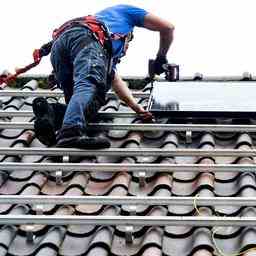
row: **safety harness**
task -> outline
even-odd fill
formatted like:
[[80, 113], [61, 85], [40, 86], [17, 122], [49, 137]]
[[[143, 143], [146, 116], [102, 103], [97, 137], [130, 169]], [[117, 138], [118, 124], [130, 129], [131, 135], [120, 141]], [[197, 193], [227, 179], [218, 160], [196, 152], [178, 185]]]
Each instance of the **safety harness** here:
[[111, 72], [112, 54], [112, 40], [126, 40], [128, 37], [130, 41], [133, 37], [132, 33], [124, 34], [114, 33], [110, 33], [105, 25], [101, 22], [97, 20], [95, 16], [90, 15], [82, 17], [73, 19], [68, 21], [53, 31], [52, 36], [53, 40], [41, 46], [40, 48], [33, 51], [34, 62], [22, 68], [15, 70], [17, 71], [13, 74], [4, 75], [0, 76], [0, 88], [4, 87], [9, 83], [17, 78], [17, 76], [27, 71], [36, 66], [40, 63], [42, 57], [47, 56], [50, 52], [54, 41], [63, 33], [67, 30], [78, 26], [87, 27], [92, 33], [96, 40], [98, 40], [103, 47], [107, 50], [109, 56], [109, 60], [108, 71]]
[[96, 20], [95, 16], [88, 15], [88, 16], [78, 18], [68, 21], [61, 26], [57, 29], [54, 30], [52, 36], [55, 41], [59, 36], [61, 34], [68, 29], [69, 29], [75, 26], [83, 26], [89, 28], [94, 35], [101, 44], [103, 47], [106, 40], [109, 40], [109, 33], [104, 24]]

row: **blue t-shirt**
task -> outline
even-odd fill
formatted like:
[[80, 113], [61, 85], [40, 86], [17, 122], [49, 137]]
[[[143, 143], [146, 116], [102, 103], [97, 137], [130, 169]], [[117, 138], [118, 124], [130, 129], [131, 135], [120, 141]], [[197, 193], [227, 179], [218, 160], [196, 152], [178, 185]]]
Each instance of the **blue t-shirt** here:
[[[127, 35], [130, 32], [132, 32], [135, 26], [142, 27], [144, 24], [144, 17], [148, 12], [143, 9], [129, 5], [117, 5], [112, 7], [107, 8], [95, 14], [96, 18], [100, 21], [104, 23], [110, 32], [110, 33], [114, 33]], [[124, 40], [112, 40], [113, 55], [114, 61], [114, 67], [118, 59], [122, 57], [124, 48]]]

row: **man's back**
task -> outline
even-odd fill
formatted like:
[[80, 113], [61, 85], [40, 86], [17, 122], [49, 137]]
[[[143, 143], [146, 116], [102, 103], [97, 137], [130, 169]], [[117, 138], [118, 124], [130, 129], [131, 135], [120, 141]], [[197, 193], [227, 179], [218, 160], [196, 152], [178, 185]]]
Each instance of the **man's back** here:
[[[96, 18], [100, 21], [103, 22], [111, 33], [126, 35], [130, 32], [132, 32], [135, 26], [142, 27], [144, 23], [144, 18], [147, 13], [145, 10], [140, 8], [129, 5], [117, 5], [105, 9], [95, 14]], [[116, 56], [122, 54], [123, 48], [124, 46], [122, 40], [117, 40], [112, 42], [114, 55]]]
[[139, 27], [143, 26], [144, 18], [144, 17], [147, 13], [145, 10], [140, 8], [129, 5], [115, 5], [117, 6], [110, 7], [103, 10], [99, 12], [95, 15], [97, 19], [105, 23], [109, 30], [113, 33], [127, 34], [133, 30], [134, 26], [139, 26]]

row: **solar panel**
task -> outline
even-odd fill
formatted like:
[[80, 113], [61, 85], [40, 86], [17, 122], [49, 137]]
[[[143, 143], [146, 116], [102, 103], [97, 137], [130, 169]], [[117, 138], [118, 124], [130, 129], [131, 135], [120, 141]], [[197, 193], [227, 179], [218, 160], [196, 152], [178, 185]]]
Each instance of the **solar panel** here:
[[207, 118], [212, 117], [249, 118], [256, 118], [256, 82], [174, 82], [156, 82], [154, 84], [149, 103], [149, 110], [157, 116], [188, 117], [203, 117]]

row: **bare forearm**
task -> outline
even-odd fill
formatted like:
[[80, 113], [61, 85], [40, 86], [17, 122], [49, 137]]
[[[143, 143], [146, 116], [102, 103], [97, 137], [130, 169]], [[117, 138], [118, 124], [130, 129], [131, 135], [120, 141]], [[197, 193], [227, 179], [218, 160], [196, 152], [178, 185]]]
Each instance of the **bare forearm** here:
[[136, 101], [131, 92], [127, 86], [126, 82], [123, 81], [119, 75], [115, 74], [115, 76], [112, 84], [114, 90], [120, 99], [127, 104], [130, 108], [136, 112], [140, 112], [141, 111], [141, 107]]
[[160, 32], [160, 40], [159, 49], [157, 55], [160, 56], [166, 56], [167, 53], [173, 41], [173, 29], [171, 28], [165, 30]]
[[159, 32], [160, 36], [160, 40], [158, 54], [156, 55], [161, 56], [166, 56], [167, 53], [173, 40], [174, 34], [174, 30], [175, 28], [173, 24], [168, 21], [161, 18], [153, 14], [149, 13], [149, 14], [145, 16], [144, 23], [144, 27], [150, 30], [157, 31]]

